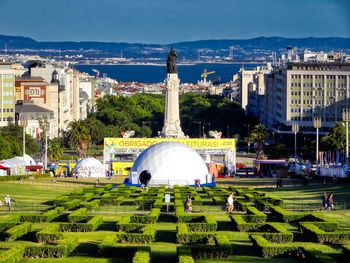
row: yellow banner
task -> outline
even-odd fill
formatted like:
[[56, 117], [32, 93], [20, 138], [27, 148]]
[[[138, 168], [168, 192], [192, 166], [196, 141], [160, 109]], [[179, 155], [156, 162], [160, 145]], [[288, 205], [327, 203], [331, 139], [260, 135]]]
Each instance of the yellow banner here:
[[183, 139], [161, 138], [104, 138], [104, 148], [131, 149], [143, 149], [147, 148], [152, 145], [162, 142], [176, 142], [184, 144], [194, 149], [224, 149], [231, 150], [235, 151], [236, 139]]

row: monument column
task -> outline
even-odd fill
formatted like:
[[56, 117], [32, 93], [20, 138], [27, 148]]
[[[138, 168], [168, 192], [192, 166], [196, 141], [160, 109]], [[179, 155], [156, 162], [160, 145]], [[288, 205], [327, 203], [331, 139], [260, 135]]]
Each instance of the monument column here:
[[180, 138], [184, 137], [184, 133], [183, 133], [180, 125], [179, 108], [179, 88], [180, 80], [179, 80], [175, 62], [177, 56], [175, 50], [172, 48], [169, 53], [167, 63], [167, 72], [168, 72], [166, 80], [166, 91], [165, 108], [164, 125], [162, 130], [161, 137], [170, 138]]

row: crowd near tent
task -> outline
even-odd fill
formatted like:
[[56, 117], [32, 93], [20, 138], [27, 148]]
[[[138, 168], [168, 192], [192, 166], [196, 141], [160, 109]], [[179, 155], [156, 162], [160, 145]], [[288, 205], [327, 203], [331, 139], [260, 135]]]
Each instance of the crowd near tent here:
[[193, 149], [183, 144], [175, 142], [163, 142], [161, 143], [155, 144], [144, 150], [136, 159], [131, 169], [129, 180], [129, 183], [137, 185], [137, 184], [156, 185], [194, 185], [195, 180], [199, 180], [201, 184], [212, 183], [212, 178], [204, 161], [200, 155]]
[[76, 176], [83, 178], [99, 178], [106, 177], [106, 171], [102, 163], [98, 160], [94, 158], [85, 158], [79, 161], [78, 161], [73, 169], [73, 174]]

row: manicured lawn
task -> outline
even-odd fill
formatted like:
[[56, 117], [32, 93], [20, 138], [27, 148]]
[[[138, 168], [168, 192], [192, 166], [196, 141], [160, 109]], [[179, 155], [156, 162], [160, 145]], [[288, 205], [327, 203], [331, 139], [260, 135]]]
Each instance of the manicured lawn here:
[[[312, 183], [309, 188], [301, 187], [298, 179], [286, 180], [284, 188], [278, 189], [274, 187], [274, 179], [236, 179], [228, 178], [218, 182], [218, 186], [256, 186], [258, 190], [274, 196], [284, 200], [283, 208], [292, 212], [306, 211], [321, 214], [327, 218], [338, 220], [340, 230], [350, 231], [350, 212], [348, 208], [350, 204], [350, 185], [336, 184], [325, 184], [318, 182]], [[65, 232], [64, 237], [73, 236], [78, 238], [79, 245], [67, 258], [59, 259], [22, 259], [22, 263], [32, 262], [45, 263], [87, 262], [96, 263], [130, 262], [130, 258], [101, 258], [98, 253], [98, 244], [108, 237], [116, 235], [116, 223], [126, 215], [149, 213], [149, 207], [140, 207], [137, 203], [132, 204], [134, 197], [127, 197], [128, 205], [102, 205], [90, 213], [90, 215], [103, 215], [103, 224], [95, 232]], [[52, 183], [52, 179], [28, 180], [21, 182], [3, 182], [0, 186], [0, 195], [2, 200], [7, 193], [15, 200], [12, 213], [36, 212], [45, 210], [51, 207], [50, 201], [61, 195], [65, 195], [84, 186], [92, 186], [96, 180], [92, 179], [58, 178], [56, 183]], [[217, 205], [213, 201], [211, 205], [194, 206], [194, 211], [205, 215], [210, 214], [217, 223], [217, 233], [224, 233], [235, 250], [234, 256], [223, 259], [197, 259], [195, 263], [257, 262], [284, 263], [301, 262], [297, 259], [284, 256], [266, 259], [257, 256], [256, 250], [247, 232], [240, 232], [236, 230], [229, 215], [224, 212], [224, 205]], [[140, 246], [149, 246], [151, 250], [152, 262], [167, 263], [178, 262], [177, 247], [182, 245], [176, 243], [177, 221], [176, 215], [172, 212], [161, 214], [156, 224], [156, 241]], [[339, 245], [329, 245], [307, 242], [302, 239], [294, 239], [294, 243], [301, 247], [306, 247], [321, 251], [337, 259], [341, 256], [342, 252]], [[25, 245], [35, 240], [35, 233], [45, 227], [54, 223], [33, 223], [32, 232], [16, 241], [8, 242], [0, 241], [0, 249], [7, 249], [21, 244]], [[334, 193], [337, 211], [320, 211], [321, 205], [321, 196], [323, 192]], [[281, 223], [287, 230], [298, 236], [302, 236], [297, 223]], [[125, 178], [120, 177], [110, 180], [104, 179], [100, 180], [100, 184], [110, 183], [115, 184], [121, 183]], [[0, 210], [0, 214], [8, 214], [4, 205]], [[117, 246], [128, 247], [129, 244], [118, 243]], [[204, 197], [208, 203], [210, 198]], [[252, 201], [246, 203], [253, 205]], [[200, 195], [206, 196], [205, 192]]]

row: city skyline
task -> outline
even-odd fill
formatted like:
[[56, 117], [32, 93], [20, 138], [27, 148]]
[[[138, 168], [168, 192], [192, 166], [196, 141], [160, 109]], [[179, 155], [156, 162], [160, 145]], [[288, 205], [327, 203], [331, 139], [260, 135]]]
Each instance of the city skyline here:
[[[2, 0], [0, 4], [0, 14], [2, 21], [0, 28], [0, 35], [14, 35], [30, 37], [39, 41], [95, 41], [120, 42], [158, 43], [162, 44], [183, 41], [190, 41], [202, 39], [244, 39], [262, 36], [302, 37], [350, 37], [350, 3], [346, 1], [312, 0], [308, 1], [294, 0], [281, 1], [271, 0], [259, 1], [255, 0], [247, 1], [238, 0], [234, 1], [223, 0], [213, 1], [206, 0], [198, 1], [172, 1], [152, 0], [146, 1], [126, 0], [116, 1], [108, 0], [94, 1], [70, 0], [60, 1], [54, 0], [50, 1], [38, 0], [34, 3], [21, 0]], [[20, 6], [21, 12], [17, 11]]]

